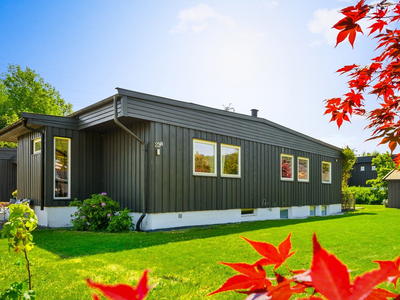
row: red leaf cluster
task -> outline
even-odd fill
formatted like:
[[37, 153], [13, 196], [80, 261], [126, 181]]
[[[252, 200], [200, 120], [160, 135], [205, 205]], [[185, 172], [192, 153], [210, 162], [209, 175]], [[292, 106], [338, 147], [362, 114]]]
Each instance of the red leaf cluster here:
[[[312, 296], [300, 299], [315, 300], [319, 299], [338, 300], [376, 300], [392, 298], [399, 300], [400, 296], [380, 288], [375, 287], [384, 282], [396, 283], [400, 276], [400, 256], [392, 261], [377, 261], [379, 268], [363, 274], [350, 281], [350, 272], [347, 268], [335, 255], [331, 254], [320, 245], [314, 233], [313, 240], [313, 257], [310, 270], [290, 270], [286, 263], [287, 259], [296, 252], [291, 252], [290, 234], [277, 248], [272, 244], [254, 241], [244, 238], [263, 258], [251, 265], [243, 263], [222, 263], [242, 274], [231, 277], [217, 290], [208, 295], [212, 295], [221, 292], [232, 291], [247, 294], [247, 300], [268, 300], [272, 299], [287, 300], [295, 294], [305, 293], [307, 288], [313, 288]], [[291, 275], [286, 277], [277, 273], [275, 269], [284, 264]], [[275, 278], [268, 278], [263, 266], [273, 265]]]
[[[340, 11], [345, 17], [332, 27], [339, 30], [336, 46], [348, 37], [350, 43], [353, 47], [357, 32], [363, 33], [358, 22], [363, 19], [368, 19], [374, 22], [367, 28], [370, 29], [369, 35], [376, 34], [378, 56], [371, 59], [371, 64], [362, 67], [356, 64], [343, 67], [337, 71], [340, 75], [345, 74], [349, 77], [348, 84], [349, 92], [339, 98], [327, 99], [325, 114], [331, 114], [331, 121], [336, 121], [339, 128], [346, 121], [350, 122], [350, 118], [353, 114], [366, 116], [370, 123], [365, 127], [373, 130], [372, 139], [381, 138], [380, 144], [387, 143], [392, 153], [400, 143], [400, 117], [399, 113], [400, 105], [398, 94], [400, 90], [400, 30], [394, 28], [394, 22], [400, 21], [400, 3], [394, 4], [385, 0], [372, 5], [366, 5], [364, 0], [360, 0], [357, 5], [345, 8]], [[379, 107], [368, 112], [364, 109], [364, 97], [365, 93], [376, 95], [380, 103]]]
[[[148, 277], [147, 279], [148, 270], [145, 270], [143, 274], [136, 287], [133, 287], [125, 284], [121, 284], [111, 285], [93, 282], [91, 279], [87, 279], [87, 283], [91, 288], [96, 289], [104, 296], [108, 299], [115, 300], [140, 300], [145, 299], [148, 293], [151, 288], [148, 285]], [[93, 300], [101, 300], [97, 294], [93, 294]]]

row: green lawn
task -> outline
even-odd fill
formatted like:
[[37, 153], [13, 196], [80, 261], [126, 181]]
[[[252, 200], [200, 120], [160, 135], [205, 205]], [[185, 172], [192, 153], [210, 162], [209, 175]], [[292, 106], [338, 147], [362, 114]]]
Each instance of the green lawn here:
[[[253, 240], [264, 241], [277, 245], [292, 231], [292, 248], [298, 252], [287, 261], [292, 269], [309, 268], [312, 254], [311, 240], [313, 232], [317, 233], [320, 243], [331, 252], [335, 253], [353, 271], [352, 276], [377, 267], [371, 260], [391, 260], [400, 255], [400, 210], [384, 208], [383, 206], [364, 206], [364, 209], [332, 217], [316, 217], [298, 220], [265, 221], [163, 232], [145, 233], [132, 232], [120, 234], [77, 232], [67, 229], [41, 229], [34, 232], [35, 247], [30, 254], [32, 266], [34, 288], [40, 299], [90, 299], [91, 292], [85, 285], [85, 277], [105, 283], [119, 283], [135, 284], [145, 268], [149, 269], [150, 284], [154, 286], [148, 299], [204, 299], [208, 293], [216, 289], [229, 277], [237, 273], [228, 267], [220, 265], [217, 261], [254, 263], [260, 256], [243, 240], [238, 237], [243, 236]], [[12, 282], [26, 278], [26, 271], [12, 264], [18, 256], [8, 252], [7, 240], [1, 239], [0, 244], [0, 289], [8, 286]], [[209, 297], [209, 299], [244, 299], [243, 295], [229, 292]]]

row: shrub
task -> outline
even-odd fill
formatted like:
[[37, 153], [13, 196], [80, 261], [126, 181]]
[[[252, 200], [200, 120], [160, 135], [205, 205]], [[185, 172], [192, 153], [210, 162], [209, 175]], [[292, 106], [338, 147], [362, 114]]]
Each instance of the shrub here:
[[384, 189], [374, 189], [366, 187], [360, 187], [352, 186], [343, 191], [353, 193], [355, 194], [355, 198], [356, 204], [381, 204], [383, 200], [387, 198], [387, 195]]
[[[77, 211], [71, 215], [71, 221], [75, 230], [82, 231], [88, 230], [93, 231], [98, 231], [107, 230], [111, 232], [116, 232], [129, 229], [129, 228], [133, 227], [132, 222], [132, 217], [129, 216], [129, 210], [125, 208], [122, 212], [121, 217], [118, 216], [120, 215], [119, 208], [119, 204], [115, 201], [108, 197], [106, 193], [99, 194], [93, 194], [91, 198], [81, 201], [76, 199], [71, 202], [69, 206], [77, 206]], [[108, 228], [112, 224], [112, 229], [108, 230]]]
[[109, 232], [117, 232], [126, 231], [132, 228], [133, 228], [132, 218], [129, 214], [130, 210], [126, 208], [122, 211], [117, 212], [110, 216], [109, 226], [105, 229]]

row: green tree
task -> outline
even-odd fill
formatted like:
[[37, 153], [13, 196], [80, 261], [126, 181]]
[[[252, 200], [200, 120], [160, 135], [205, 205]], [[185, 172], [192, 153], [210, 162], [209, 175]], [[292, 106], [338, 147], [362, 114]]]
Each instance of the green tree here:
[[[18, 120], [21, 116], [21, 112], [27, 112], [63, 116], [72, 113], [72, 104], [66, 103], [56, 89], [48, 83], [43, 80], [36, 72], [28, 67], [24, 70], [18, 65], [9, 64], [6, 72], [2, 73], [0, 77], [0, 129]], [[8, 146], [3, 143], [0, 146]]]
[[351, 176], [351, 172], [353, 168], [353, 166], [356, 161], [356, 157], [353, 149], [349, 148], [347, 145], [345, 149], [344, 147], [341, 152], [342, 160], [342, 189], [345, 190], [348, 186], [348, 182]]
[[377, 199], [387, 199], [388, 190], [387, 185], [388, 187], [387, 181], [383, 181], [382, 178], [388, 174], [391, 170], [396, 169], [396, 164], [393, 162], [391, 154], [388, 152], [381, 154], [377, 155], [376, 157], [372, 159], [372, 165], [376, 166], [377, 178], [369, 180], [365, 183], [371, 184], [373, 193]]

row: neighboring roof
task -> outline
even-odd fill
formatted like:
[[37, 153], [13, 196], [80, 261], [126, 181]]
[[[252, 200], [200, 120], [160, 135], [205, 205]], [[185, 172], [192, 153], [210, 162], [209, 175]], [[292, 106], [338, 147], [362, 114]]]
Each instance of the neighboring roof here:
[[17, 149], [15, 148], [0, 148], [0, 159], [3, 159], [8, 160], [12, 158], [17, 156]]
[[382, 180], [400, 180], [400, 170], [393, 170], [391, 171], [387, 174], [387, 175], [382, 178]]
[[373, 158], [377, 157], [375, 156], [360, 156], [362, 157], [357, 157], [356, 163], [371, 163]]

